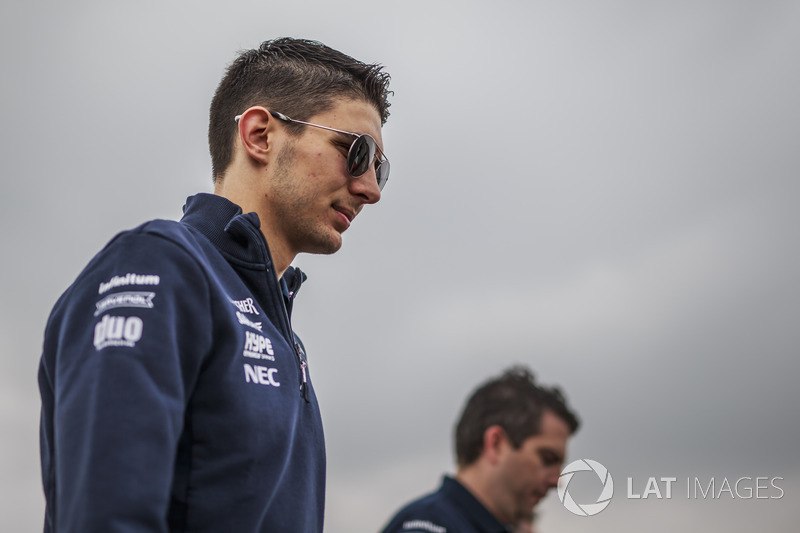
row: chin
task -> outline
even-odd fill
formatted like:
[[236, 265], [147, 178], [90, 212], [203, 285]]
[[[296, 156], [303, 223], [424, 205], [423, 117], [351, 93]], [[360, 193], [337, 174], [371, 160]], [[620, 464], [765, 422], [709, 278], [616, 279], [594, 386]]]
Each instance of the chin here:
[[313, 247], [310, 247], [309, 253], [325, 255], [329, 255], [338, 251], [342, 246], [343, 242], [340, 234], [336, 233], [336, 235], [326, 239], [321, 239], [317, 241]]

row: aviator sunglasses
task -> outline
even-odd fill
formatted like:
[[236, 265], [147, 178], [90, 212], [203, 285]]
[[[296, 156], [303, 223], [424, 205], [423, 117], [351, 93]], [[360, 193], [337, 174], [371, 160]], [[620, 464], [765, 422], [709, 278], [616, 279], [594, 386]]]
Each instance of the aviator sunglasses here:
[[[306, 125], [327, 130], [354, 137], [353, 141], [349, 148], [347, 158], [347, 169], [350, 176], [356, 178], [365, 174], [374, 160], [375, 172], [379, 189], [383, 190], [389, 176], [390, 166], [388, 159], [378, 146], [374, 138], [368, 134], [358, 134], [290, 118], [286, 115], [275, 111], [269, 110], [270, 115], [280, 120]], [[236, 115], [235, 122], [239, 121], [242, 115]]]

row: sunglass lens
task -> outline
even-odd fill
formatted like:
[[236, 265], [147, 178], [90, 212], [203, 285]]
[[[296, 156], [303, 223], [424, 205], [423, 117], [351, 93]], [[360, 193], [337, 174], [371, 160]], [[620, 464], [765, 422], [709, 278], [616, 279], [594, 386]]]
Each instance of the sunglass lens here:
[[388, 180], [390, 167], [388, 160], [385, 159], [379, 163], [376, 169], [376, 176], [378, 185], [380, 190], [384, 190], [383, 189], [385, 185]]
[[376, 148], [375, 142], [370, 135], [360, 135], [354, 142], [349, 151], [348, 160], [348, 170], [351, 176], [356, 177], [363, 175], [368, 169], [374, 159]]

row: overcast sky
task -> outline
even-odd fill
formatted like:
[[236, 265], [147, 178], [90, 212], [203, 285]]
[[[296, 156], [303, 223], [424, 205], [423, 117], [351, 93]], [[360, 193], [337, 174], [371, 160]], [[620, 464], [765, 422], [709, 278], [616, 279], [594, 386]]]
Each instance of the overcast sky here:
[[[326, 533], [376, 532], [401, 504], [437, 487], [441, 474], [453, 471], [451, 430], [465, 398], [477, 384], [514, 363], [529, 364], [543, 383], [560, 385], [584, 422], [571, 444], [568, 460], [591, 458], [604, 464], [615, 479], [615, 496], [607, 510], [591, 518], [573, 516], [552, 495], [541, 505], [539, 531], [794, 531], [800, 499], [798, 353], [800, 349], [800, 104], [800, 3], [789, 1], [463, 1], [453, 2], [260, 1], [10, 2], [0, 6], [0, 165], [4, 187], [0, 202], [4, 255], [0, 270], [0, 530], [17, 532], [41, 529], [43, 505], [39, 466], [37, 369], [44, 325], [52, 304], [88, 261], [116, 233], [151, 218], [179, 218], [186, 196], [212, 189], [206, 139], [208, 104], [222, 73], [238, 51], [282, 35], [316, 39], [365, 61], [383, 63], [392, 77], [392, 114], [382, 134], [393, 173], [379, 205], [367, 207], [345, 236], [343, 249], [334, 256], [300, 256], [296, 262], [310, 276], [295, 305], [294, 326], [305, 342], [324, 418], [329, 460]], [[743, 477], [783, 478], [765, 499], [686, 499], [686, 478], [732, 482]], [[649, 477], [678, 477], [673, 499], [628, 499], [625, 479], [641, 494]]]

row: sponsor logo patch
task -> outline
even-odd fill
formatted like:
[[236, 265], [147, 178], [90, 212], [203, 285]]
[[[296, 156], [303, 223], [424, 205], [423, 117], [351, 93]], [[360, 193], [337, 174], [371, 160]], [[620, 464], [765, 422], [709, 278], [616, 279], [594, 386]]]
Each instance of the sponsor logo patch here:
[[426, 531], [432, 533], [446, 533], [447, 529], [443, 526], [440, 526], [426, 520], [411, 520], [403, 523], [402, 529], [405, 530]]
[[93, 343], [97, 351], [110, 346], [119, 347], [134, 347], [138, 341], [142, 338], [143, 328], [143, 323], [142, 319], [136, 316], [125, 317], [119, 316], [110, 316], [106, 315], [95, 325]]
[[242, 313], [246, 313], [258, 315], [260, 314], [256, 308], [254, 302], [252, 298], [248, 298], [243, 300], [231, 300], [231, 303], [235, 305]]
[[98, 294], [102, 294], [114, 288], [123, 286], [138, 285], [159, 285], [160, 281], [160, 277], [157, 275], [145, 274], [128, 273], [124, 275], [112, 277], [109, 281], [99, 284]]
[[254, 383], [267, 386], [279, 387], [280, 383], [276, 380], [275, 375], [279, 370], [276, 368], [271, 368], [258, 365], [252, 365], [245, 363], [244, 368], [245, 377], [247, 383]]
[[263, 359], [273, 361], [275, 360], [273, 347], [270, 339], [258, 334], [246, 331], [246, 342], [243, 353], [244, 357], [256, 359]]
[[245, 315], [238, 311], [236, 314], [239, 323], [261, 331], [262, 330], [262, 326], [261, 322], [254, 322], [248, 319]]
[[96, 309], [94, 317], [110, 309], [121, 308], [153, 308], [153, 299], [157, 293], [151, 292], [122, 292], [110, 294], [96, 303]]

